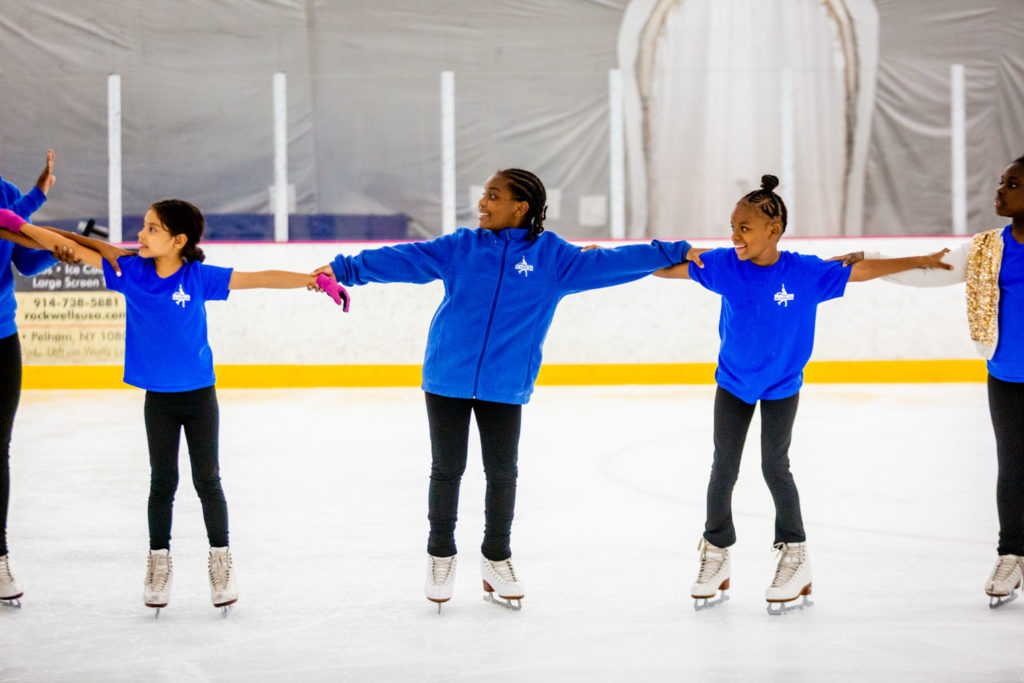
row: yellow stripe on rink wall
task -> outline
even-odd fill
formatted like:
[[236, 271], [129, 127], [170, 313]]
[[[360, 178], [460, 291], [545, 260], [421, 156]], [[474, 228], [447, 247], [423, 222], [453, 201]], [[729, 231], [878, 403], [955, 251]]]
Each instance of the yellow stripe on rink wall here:
[[[421, 378], [421, 365], [220, 365], [216, 368], [218, 388], [393, 387], [419, 387]], [[805, 370], [805, 381], [816, 383], [908, 383], [983, 382], [987, 376], [983, 360], [914, 360], [872, 361], [823, 361], [810, 363]], [[679, 364], [552, 364], [543, 366], [537, 382], [542, 385], [617, 385], [714, 384], [714, 363], [683, 363]], [[126, 388], [122, 381], [122, 367], [118, 365], [96, 366], [63, 366], [25, 365], [23, 369], [23, 389], [113, 389]]]

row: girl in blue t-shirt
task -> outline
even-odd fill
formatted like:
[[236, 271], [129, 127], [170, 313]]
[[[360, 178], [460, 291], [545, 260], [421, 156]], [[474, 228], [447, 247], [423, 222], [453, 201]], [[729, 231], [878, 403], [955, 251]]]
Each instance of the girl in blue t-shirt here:
[[[169, 550], [173, 500], [178, 482], [178, 449], [182, 429], [188, 444], [193, 483], [200, 499], [210, 545], [209, 570], [212, 603], [222, 609], [236, 602], [238, 597], [228, 540], [228, 513], [219, 473], [218, 450], [218, 410], [212, 354], [207, 337], [205, 302], [227, 299], [232, 289], [263, 288], [305, 288], [320, 290], [316, 275], [282, 271], [240, 272], [203, 263], [205, 255], [198, 245], [204, 230], [204, 218], [197, 208], [186, 201], [171, 199], [157, 202], [148, 209], [138, 236], [138, 255], [94, 240], [14, 221], [17, 230], [47, 247], [71, 246], [82, 261], [104, 271], [107, 288], [123, 293], [127, 302], [124, 382], [147, 390], [144, 411], [151, 468], [151, 482], [148, 510], [150, 545], [144, 593], [145, 605], [159, 609], [168, 604], [173, 575]], [[336, 285], [322, 281], [332, 291]]]
[[568, 294], [637, 280], [661, 268], [684, 261], [690, 246], [685, 242], [640, 244], [586, 252], [545, 229], [546, 191], [538, 176], [522, 169], [504, 169], [489, 178], [478, 204], [479, 228], [464, 228], [432, 240], [366, 250], [355, 256], [338, 255], [331, 264], [319, 268], [345, 285], [392, 282], [425, 283], [440, 279], [444, 284], [444, 296], [431, 322], [424, 355], [423, 379], [432, 455], [428, 502], [429, 533], [425, 596], [439, 606], [450, 599], [458, 560], [454, 535], [461, 478], [466, 467], [470, 418], [475, 415], [481, 442], [486, 482], [484, 536], [479, 564], [485, 592], [505, 598], [508, 606], [524, 597], [524, 587], [511, 561], [510, 538], [515, 502], [522, 406], [529, 401], [542, 360], [542, 346], [558, 303]]
[[[23, 594], [21, 583], [15, 578], [11, 567], [6, 536], [6, 523], [10, 488], [9, 469], [9, 447], [21, 390], [22, 364], [20, 344], [15, 319], [16, 304], [12, 266], [27, 276], [37, 275], [53, 266], [56, 262], [52, 255], [36, 248], [41, 246], [26, 238], [17, 239], [8, 232], [0, 242], [0, 602], [20, 606], [19, 600]], [[19, 188], [0, 177], [0, 209], [10, 209], [23, 216], [29, 216], [41, 206], [55, 181], [53, 173], [54, 155], [53, 150], [48, 150], [46, 164], [35, 185], [28, 193], [22, 193]]]
[[[756, 404], [761, 403], [762, 470], [776, 507], [774, 547], [780, 552], [777, 569], [766, 596], [772, 615], [795, 607], [787, 604], [811, 593], [811, 575], [797, 490], [789, 466], [788, 454], [804, 368], [812, 353], [817, 304], [842, 296], [848, 281], [862, 281], [913, 268], [949, 267], [941, 263], [942, 252], [926, 256], [866, 261], [851, 266], [778, 249], [778, 242], [787, 227], [787, 208], [774, 189], [779, 181], [774, 175], [764, 175], [760, 189], [748, 193], [737, 204], [731, 216], [733, 248], [701, 250], [702, 268], [685, 263], [656, 272], [659, 277], [692, 279], [722, 297], [719, 331], [721, 343], [716, 374], [717, 389], [714, 411], [714, 459], [707, 495], [707, 514], [705, 530], [700, 543], [700, 571], [691, 591], [697, 610], [727, 599], [731, 568], [728, 549], [736, 540], [731, 510], [731, 497], [749, 424]], [[719, 600], [709, 602], [721, 590]]]
[[[987, 360], [987, 384], [990, 415], [995, 435], [998, 469], [996, 495], [999, 529], [996, 563], [985, 584], [985, 592], [990, 598], [990, 606], [997, 607], [1017, 597], [1024, 581], [1024, 253], [1024, 155], [1005, 168], [996, 191], [994, 206], [997, 215], [1012, 220], [1005, 227], [976, 234], [945, 258], [952, 268], [947, 272], [933, 270], [908, 272], [886, 278], [894, 282], [916, 286], [940, 286], [966, 282], [969, 329], [979, 354]], [[860, 252], [844, 257], [847, 263], [855, 263], [865, 255]]]

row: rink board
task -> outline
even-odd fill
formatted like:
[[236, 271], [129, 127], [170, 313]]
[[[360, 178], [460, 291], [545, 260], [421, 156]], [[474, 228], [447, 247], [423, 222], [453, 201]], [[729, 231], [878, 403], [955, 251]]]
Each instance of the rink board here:
[[[316, 366], [304, 365], [222, 365], [216, 367], [217, 385], [222, 388], [416, 387], [421, 384], [421, 365]], [[938, 360], [934, 361], [893, 361], [811, 362], [805, 370], [805, 381], [811, 383], [982, 382], [986, 376], [985, 363], [980, 360]], [[684, 364], [550, 365], [542, 367], [537, 384], [566, 386], [713, 384], [715, 366], [712, 362]], [[28, 389], [124, 389], [121, 366], [62, 366], [26, 365], [23, 370], [23, 387]]]

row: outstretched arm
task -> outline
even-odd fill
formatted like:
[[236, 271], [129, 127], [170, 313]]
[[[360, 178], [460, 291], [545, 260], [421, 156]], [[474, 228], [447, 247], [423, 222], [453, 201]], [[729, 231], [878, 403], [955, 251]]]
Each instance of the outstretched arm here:
[[423, 284], [443, 277], [449, 265], [458, 241], [465, 238], [466, 234], [462, 230], [427, 241], [405, 243], [365, 250], [353, 256], [339, 254], [328, 264], [313, 271], [314, 276], [322, 273], [344, 285], [363, 285], [371, 282], [380, 283], [401, 282]]
[[[105, 255], [112, 258], [115, 271], [121, 274], [116, 262], [115, 252], [119, 251], [125, 254], [130, 253], [90, 238], [82, 238], [85, 243], [70, 239], [56, 230], [30, 224], [10, 210], [0, 208], [0, 228], [26, 237], [42, 247], [55, 253], [70, 252], [70, 256], [67, 260], [81, 261], [100, 270]], [[105, 253], [101, 253], [101, 248]]]
[[[558, 276], [560, 285], [564, 292], [571, 293], [632, 282], [663, 268], [686, 261], [693, 250], [687, 241], [682, 240], [673, 242], [654, 240], [649, 244], [626, 245], [613, 248], [578, 248], [566, 242], [561, 245], [558, 257]], [[694, 254], [694, 258], [699, 258], [699, 254]]]
[[701, 269], [705, 267], [699, 255], [711, 250], [707, 248], [697, 248], [691, 247], [687, 253], [685, 262], [655, 271], [653, 275], [657, 277], [671, 279], [691, 279], [690, 274], [690, 264], [692, 263]]
[[[117, 259], [123, 256], [136, 255], [135, 253], [104, 241], [88, 237], [78, 233], [49, 227], [47, 229], [65, 238], [73, 243], [97, 252], [108, 262], [119, 276], [121, 272]], [[65, 245], [60, 249], [64, 253], [70, 252], [73, 254], [74, 246]], [[59, 253], [54, 252], [56, 256], [62, 260], [68, 261]]]
[[691, 279], [689, 272], [690, 262], [685, 262], [676, 265], [658, 270], [652, 274], [656, 277], [671, 279]]
[[52, 251], [58, 259], [68, 262], [83, 262], [100, 270], [104, 259], [110, 262], [115, 272], [120, 276], [120, 268], [117, 262], [118, 257], [131, 254], [131, 252], [98, 240], [58, 229], [32, 225], [10, 210], [0, 208], [0, 229], [21, 235], [36, 244], [31, 248], [40, 248]]
[[19, 233], [11, 232], [10, 230], [0, 229], [0, 238], [9, 241], [26, 248], [41, 250], [46, 250], [48, 249], [26, 235]]
[[327, 293], [347, 313], [349, 309], [350, 298], [345, 288], [336, 282], [332, 272], [321, 274], [317, 272], [306, 274], [288, 271], [266, 270], [267, 271], [245, 272], [233, 271], [228, 285], [229, 289], [247, 289], [256, 288], [289, 289], [304, 287], [312, 291], [321, 291]]
[[248, 272], [233, 271], [229, 283], [229, 289], [250, 289], [254, 288], [287, 289], [303, 288], [319, 290], [315, 275], [288, 271], [272, 270]]
[[949, 253], [949, 249], [944, 249], [936, 253], [920, 256], [886, 259], [872, 259], [858, 261], [851, 266], [851, 272], [849, 280], [852, 282], [865, 281], [917, 268], [951, 270], [952, 266], [942, 261], [942, 257]]
[[[26, 223], [21, 226], [21, 233], [29, 237], [45, 248], [52, 251], [71, 251], [73, 261], [80, 261], [98, 269], [102, 269], [104, 257], [99, 251], [88, 246], [81, 245], [54, 230]], [[115, 259], [113, 263], [115, 271], [119, 274], [120, 270]]]
[[[969, 240], [943, 257], [943, 262], [950, 265], [950, 269], [944, 270], [935, 268], [927, 269], [914, 269], [890, 275], [884, 276], [886, 281], [904, 285], [919, 287], [927, 287], [946, 286], [964, 282], [966, 278], [966, 269], [971, 242]], [[885, 258], [885, 256], [877, 252], [854, 252], [841, 256], [834, 257], [827, 260], [842, 260], [845, 265], [850, 265], [866, 259], [873, 260]]]

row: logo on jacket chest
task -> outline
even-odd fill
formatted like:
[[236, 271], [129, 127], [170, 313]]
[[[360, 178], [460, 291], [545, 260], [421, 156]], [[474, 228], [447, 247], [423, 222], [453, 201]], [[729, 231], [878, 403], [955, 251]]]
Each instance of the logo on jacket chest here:
[[774, 301], [780, 306], [788, 308], [788, 303], [794, 300], [795, 295], [787, 291], [783, 283], [780, 291], [774, 294]]
[[519, 273], [526, 277], [528, 276], [528, 273], [534, 271], [534, 266], [527, 263], [524, 255], [521, 261], [515, 265], [515, 270]]
[[185, 304], [191, 300], [190, 295], [183, 290], [183, 286], [179, 284], [178, 290], [172, 294], [172, 299], [176, 305], [181, 305], [182, 308], [185, 308]]

